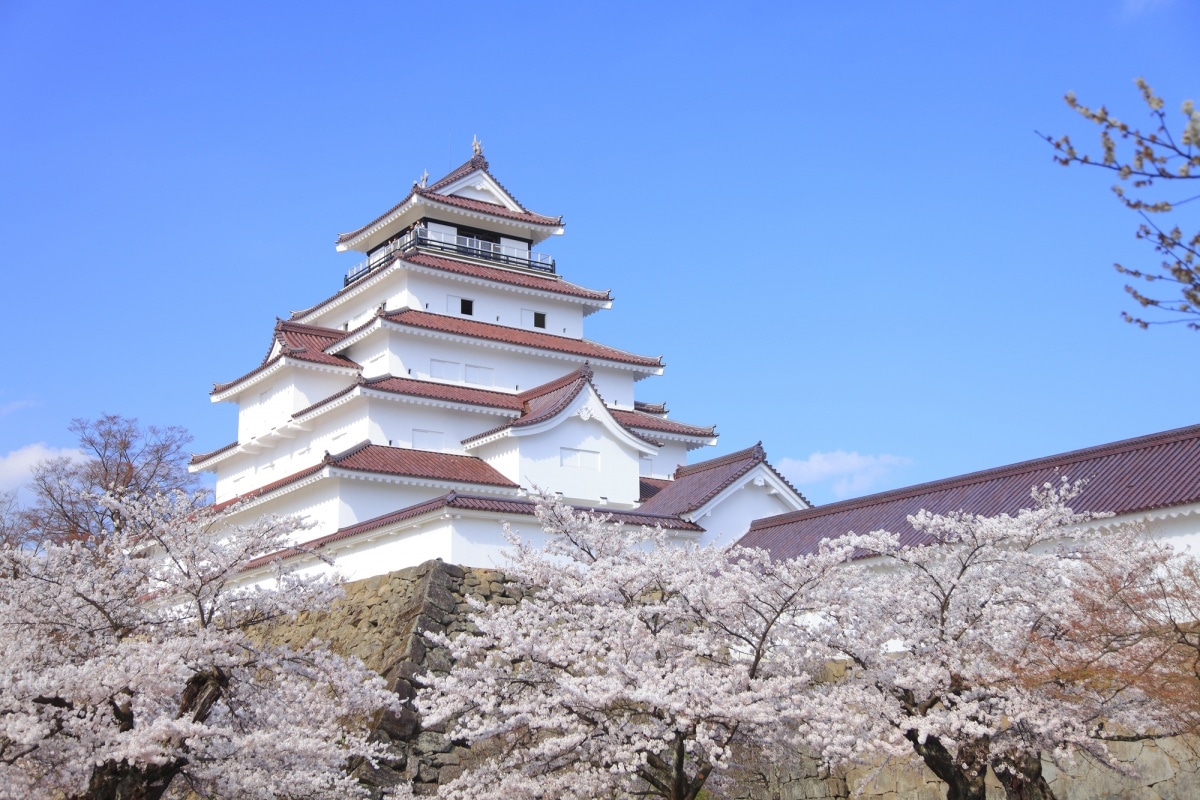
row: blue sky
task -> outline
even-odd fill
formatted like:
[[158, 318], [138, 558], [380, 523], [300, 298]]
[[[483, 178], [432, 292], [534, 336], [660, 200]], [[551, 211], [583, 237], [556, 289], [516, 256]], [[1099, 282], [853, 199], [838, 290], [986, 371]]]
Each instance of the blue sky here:
[[1061, 100], [1067, 90], [1136, 123], [1146, 118], [1132, 79], [1143, 74], [1175, 110], [1184, 98], [1200, 99], [1194, 34], [1200, 31], [1200, 6], [1184, 1], [677, 4], [665, 3], [85, 3], [5, 1], [0, 5], [0, 239], [4, 244], [4, 364], [0, 380], [0, 486], [11, 485], [30, 460], [71, 446], [69, 419], [114, 412], [191, 429], [197, 451], [225, 444], [235, 435], [234, 408], [208, 403], [210, 384], [243, 374], [263, 356], [274, 320], [332, 293], [355, 256], [335, 253], [332, 241], [396, 203], [425, 168], [435, 177], [469, 157], [472, 135], [482, 139], [494, 173], [532, 210], [566, 216], [567, 234], [544, 245], [566, 278], [615, 293], [614, 309], [589, 318], [588, 337], [667, 360], [666, 376], [641, 383], [639, 399], [668, 402], [676, 419], [719, 426], [719, 455], [757, 442], [818, 503], [1198, 422], [1200, 335], [1177, 326], [1141, 332], [1119, 320], [1127, 301], [1111, 263], [1152, 264], [1154, 253], [1133, 238], [1137, 221], [1110, 196], [1108, 175], [1056, 166], [1034, 130], [1096, 140]]

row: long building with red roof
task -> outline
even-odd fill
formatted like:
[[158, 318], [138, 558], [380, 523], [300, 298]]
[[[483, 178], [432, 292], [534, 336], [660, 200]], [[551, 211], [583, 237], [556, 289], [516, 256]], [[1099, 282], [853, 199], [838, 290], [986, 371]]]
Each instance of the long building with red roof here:
[[292, 550], [263, 556], [264, 564], [273, 557], [311, 558], [310, 550], [333, 555], [349, 576], [366, 577], [437, 557], [453, 563], [484, 566], [501, 561], [503, 523], [534, 526], [532, 496], [548, 491], [581, 508], [608, 512], [618, 524], [657, 526], [689, 541], [734, 541], [755, 518], [807, 509], [806, 500], [768, 464], [761, 446], [688, 465], [689, 453], [716, 444], [716, 428], [670, 419], [665, 404], [634, 399], [640, 382], [663, 373], [663, 357], [633, 353], [585, 338], [585, 318], [612, 305], [612, 293], [567, 282], [539, 245], [564, 232], [563, 218], [531, 211], [497, 180], [478, 145], [471, 159], [431, 183], [422, 178], [390, 209], [336, 239], [336, 250], [360, 254], [334, 293], [276, 321], [264, 358], [232, 379], [214, 384], [210, 399], [238, 406], [238, 428], [235, 441], [193, 458], [192, 469], [216, 474], [216, 502], [239, 522], [267, 514], [295, 514], [307, 521]]

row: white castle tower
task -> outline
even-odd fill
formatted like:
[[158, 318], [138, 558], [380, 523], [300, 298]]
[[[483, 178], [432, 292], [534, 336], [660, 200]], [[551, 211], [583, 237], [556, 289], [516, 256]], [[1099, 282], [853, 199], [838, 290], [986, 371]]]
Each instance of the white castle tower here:
[[[192, 459], [192, 469], [216, 473], [216, 501], [222, 508], [240, 502], [234, 519], [298, 513], [311, 524], [296, 544], [336, 554], [340, 570], [357, 579], [437, 558], [453, 563], [484, 567], [500, 561], [501, 521], [533, 530], [531, 493], [550, 490], [574, 505], [602, 510], [626, 525], [657, 525], [689, 539], [735, 541], [754, 519], [809, 507], [804, 498], [767, 464], [761, 446], [686, 467], [688, 452], [717, 443], [715, 429], [669, 420], [665, 405], [635, 401], [637, 383], [663, 372], [662, 359], [630, 353], [583, 338], [585, 317], [612, 305], [611, 295], [562, 280], [552, 257], [533, 248], [563, 231], [562, 219], [531, 212], [494, 178], [477, 141], [473, 158], [429, 186], [423, 177], [399, 204], [357, 230], [337, 237], [337, 249], [365, 254], [335, 294], [276, 323], [267, 355], [257, 367], [232, 381], [215, 385], [210, 399], [239, 405], [237, 441]], [[281, 554], [287, 558], [313, 558], [300, 551]]]

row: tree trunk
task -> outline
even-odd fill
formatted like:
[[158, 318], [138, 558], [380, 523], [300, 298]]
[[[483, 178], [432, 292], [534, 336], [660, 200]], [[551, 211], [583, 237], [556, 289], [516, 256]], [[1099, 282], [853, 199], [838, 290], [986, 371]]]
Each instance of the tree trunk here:
[[177, 759], [162, 765], [147, 765], [140, 767], [133, 767], [126, 761], [106, 763], [95, 768], [92, 773], [86, 795], [78, 796], [78, 800], [149, 800], [160, 800], [172, 781], [186, 763], [185, 759]]
[[1055, 795], [1043, 777], [1040, 754], [1023, 753], [1001, 759], [996, 763], [995, 772], [1009, 800], [1056, 800]]
[[948, 785], [947, 800], [985, 800], [986, 787], [987, 749], [984, 743], [973, 743], [960, 747], [957, 759], [936, 737], [929, 736], [922, 743], [915, 731], [908, 731], [905, 735], [913, 745], [914, 749], [933, 773]]
[[[91, 774], [87, 793], [72, 800], [157, 800], [161, 798], [173, 780], [188, 763], [186, 757], [178, 757], [161, 765], [148, 764], [135, 767], [124, 760], [117, 762], [109, 761], [95, 767]], [[228, 677], [216, 666], [206, 671], [197, 673], [190, 678], [181, 696], [177, 718], [190, 717], [193, 721], [202, 723], [206, 721], [214, 705], [223, 695], [228, 685]], [[122, 719], [122, 731], [132, 728], [131, 717], [126, 728], [126, 721]]]

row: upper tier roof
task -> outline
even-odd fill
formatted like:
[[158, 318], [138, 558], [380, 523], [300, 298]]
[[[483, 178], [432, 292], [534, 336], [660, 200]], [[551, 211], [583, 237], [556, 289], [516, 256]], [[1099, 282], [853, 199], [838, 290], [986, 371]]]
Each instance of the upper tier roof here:
[[921, 510], [942, 514], [962, 511], [979, 515], [1013, 514], [1032, 505], [1031, 490], [1048, 482], [1057, 485], [1064, 479], [1088, 481], [1071, 505], [1077, 512], [1109, 512], [1122, 515], [1200, 502], [1200, 424], [912, 486], [755, 521], [739, 545], [767, 548], [775, 558], [788, 558], [815, 552], [821, 540], [846, 534], [888, 530], [898, 535], [902, 546], [920, 545], [929, 541], [912, 527], [907, 518]]
[[422, 480], [519, 489], [518, 485], [509, 480], [484, 461], [475, 457], [377, 445], [366, 441], [335, 455], [326, 454], [322, 460], [316, 464], [239, 496], [217, 504], [214, 508], [219, 511], [239, 501], [262, 497], [315, 474], [328, 467], [354, 472], [414, 478]]
[[[392, 324], [538, 349], [560, 352], [586, 358], [622, 363], [644, 368], [660, 369], [664, 366], [661, 357], [641, 356], [584, 339], [577, 339], [530, 330], [499, 325], [405, 308], [381, 314], [381, 318]], [[373, 323], [368, 323], [359, 330], [364, 329]]]
[[[762, 465], [807, 504], [807, 500], [766, 462], [766, 454], [760, 442], [750, 448], [696, 464], [678, 467], [673, 480], [660, 487], [648, 497], [639, 509], [646, 512], [673, 515], [688, 514], [699, 509], [757, 466]], [[647, 487], [643, 485], [643, 496], [648, 495]]]
[[347, 335], [343, 331], [289, 321], [277, 320], [271, 342], [266, 355], [258, 366], [239, 377], [224, 383], [214, 383], [211, 394], [216, 395], [271, 367], [285, 358], [328, 366], [359, 369], [359, 365], [345, 357], [328, 353], [324, 350]]
[[378, 266], [373, 267], [373, 275], [344, 287], [332, 295], [305, 309], [291, 312], [291, 320], [303, 321], [341, 298], [351, 294], [356, 294], [373, 280], [395, 268], [410, 265], [422, 269], [448, 273], [464, 277], [583, 300], [603, 307], [612, 301], [611, 292], [590, 289], [571, 283], [553, 275], [542, 275], [488, 266], [417, 252], [396, 252]]
[[[482, 215], [529, 228], [532, 238], [539, 241], [545, 237], [561, 231], [562, 218], [548, 216], [529, 211], [490, 173], [488, 163], [480, 153], [427, 188], [415, 183], [403, 200], [373, 220], [353, 231], [339, 235], [336, 242], [338, 250], [368, 250], [387, 237], [402, 219], [407, 211], [416, 206], [443, 207], [459, 209], [472, 215]], [[495, 202], [469, 196], [467, 190], [482, 186], [478, 193], [492, 198]], [[472, 177], [479, 179], [474, 185], [469, 182]]]

